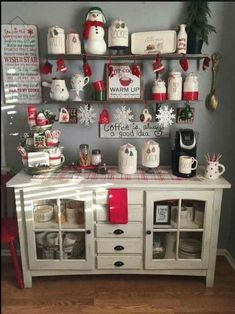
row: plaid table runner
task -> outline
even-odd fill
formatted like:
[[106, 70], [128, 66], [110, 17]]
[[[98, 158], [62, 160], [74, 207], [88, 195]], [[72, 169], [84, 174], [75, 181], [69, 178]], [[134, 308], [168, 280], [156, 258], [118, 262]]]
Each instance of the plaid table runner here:
[[108, 166], [108, 173], [104, 175], [92, 171], [88, 172], [80, 173], [74, 170], [66, 169], [59, 170], [58, 172], [47, 173], [39, 175], [32, 175], [32, 179], [42, 179], [64, 180], [84, 179], [89, 180], [134, 180], [147, 181], [151, 180], [156, 181], [169, 181], [167, 180], [175, 181], [190, 180], [197, 181], [201, 181], [204, 179], [198, 175], [189, 179], [185, 178], [178, 177], [173, 175], [170, 167], [158, 167], [155, 171], [155, 173], [151, 174], [146, 173], [144, 169], [138, 169], [136, 173], [132, 175], [128, 175], [120, 174], [117, 167], [113, 166]]

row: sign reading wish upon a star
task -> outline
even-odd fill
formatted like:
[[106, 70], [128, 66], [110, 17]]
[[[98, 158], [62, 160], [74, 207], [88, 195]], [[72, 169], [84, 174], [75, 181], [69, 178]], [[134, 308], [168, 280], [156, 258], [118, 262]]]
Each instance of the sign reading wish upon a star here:
[[41, 102], [41, 80], [39, 66], [38, 38], [36, 25], [18, 24], [3, 24], [1, 30], [2, 60], [3, 74], [5, 102], [5, 104], [15, 103], [36, 104]]

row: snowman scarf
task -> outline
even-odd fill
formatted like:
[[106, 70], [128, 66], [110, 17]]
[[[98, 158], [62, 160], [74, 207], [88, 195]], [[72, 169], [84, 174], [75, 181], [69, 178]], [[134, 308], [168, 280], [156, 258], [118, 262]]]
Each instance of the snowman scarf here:
[[98, 27], [103, 27], [104, 25], [104, 23], [99, 21], [86, 21], [85, 24], [85, 28], [83, 33], [83, 37], [86, 41], [88, 39], [89, 35], [90, 28], [93, 26]]

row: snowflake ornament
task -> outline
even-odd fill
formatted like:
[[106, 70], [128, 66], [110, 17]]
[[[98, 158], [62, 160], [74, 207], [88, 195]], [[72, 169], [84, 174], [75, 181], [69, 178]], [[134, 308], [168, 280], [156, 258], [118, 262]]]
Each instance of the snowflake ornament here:
[[114, 118], [116, 122], [121, 124], [125, 125], [129, 124], [133, 119], [134, 121], [134, 117], [130, 108], [126, 108], [126, 106], [122, 106], [120, 110], [120, 108], [117, 108], [115, 111]]
[[173, 108], [168, 108], [168, 106], [167, 104], [164, 108], [160, 108], [158, 114], [156, 114], [156, 118], [158, 121], [159, 125], [163, 127], [167, 127], [172, 124], [173, 124], [173, 119], [174, 121], [176, 114], [175, 116]]
[[89, 126], [95, 122], [96, 114], [94, 111], [94, 107], [89, 105], [90, 104], [87, 104], [83, 106], [80, 106], [78, 114], [78, 118], [80, 123], [86, 125], [84, 126]]

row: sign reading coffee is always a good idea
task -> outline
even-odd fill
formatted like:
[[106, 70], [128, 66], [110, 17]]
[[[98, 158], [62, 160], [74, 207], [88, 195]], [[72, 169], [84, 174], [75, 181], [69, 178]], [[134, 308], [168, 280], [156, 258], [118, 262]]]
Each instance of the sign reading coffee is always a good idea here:
[[33, 103], [41, 103], [41, 81], [39, 67], [39, 61], [38, 42], [37, 29], [35, 25], [17, 24], [2, 24], [2, 31], [1, 39], [2, 47], [2, 60], [3, 74], [5, 102], [5, 104], [16, 103], [24, 103], [28, 104]]
[[138, 70], [139, 76], [133, 74], [132, 68], [130, 64], [126, 63], [118, 63], [114, 64], [106, 64], [107, 82], [107, 100], [114, 99], [142, 99], [143, 95], [143, 80], [142, 75], [141, 64], [135, 64], [135, 66]]
[[150, 138], [169, 137], [169, 134], [170, 128], [163, 128], [156, 122], [145, 123], [141, 122], [131, 122], [131, 123], [127, 125], [123, 125], [120, 123], [118, 123], [100, 124], [100, 137], [103, 138]]

